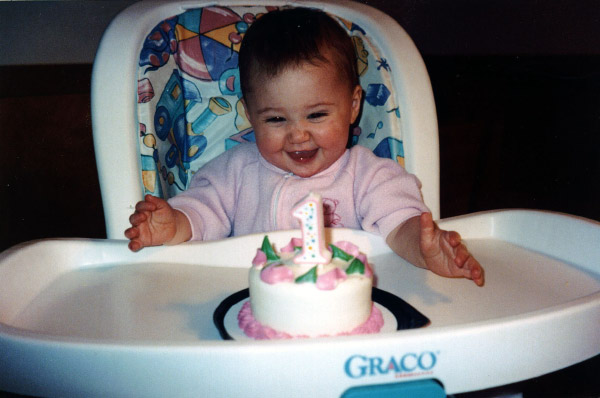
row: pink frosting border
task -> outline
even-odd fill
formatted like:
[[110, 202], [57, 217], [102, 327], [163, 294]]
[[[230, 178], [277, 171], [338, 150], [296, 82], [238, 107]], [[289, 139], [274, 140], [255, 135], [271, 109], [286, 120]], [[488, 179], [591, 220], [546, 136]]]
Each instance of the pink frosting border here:
[[[249, 300], [243, 304], [238, 316], [238, 324], [240, 328], [247, 336], [258, 340], [275, 339], [307, 338], [310, 336], [302, 335], [291, 335], [287, 333], [274, 330], [268, 326], [263, 325], [254, 318]], [[381, 329], [384, 323], [383, 315], [373, 302], [371, 314], [366, 321], [349, 332], [343, 332], [335, 335], [337, 336], [378, 333]], [[328, 335], [322, 335], [321, 337], [328, 337]]]

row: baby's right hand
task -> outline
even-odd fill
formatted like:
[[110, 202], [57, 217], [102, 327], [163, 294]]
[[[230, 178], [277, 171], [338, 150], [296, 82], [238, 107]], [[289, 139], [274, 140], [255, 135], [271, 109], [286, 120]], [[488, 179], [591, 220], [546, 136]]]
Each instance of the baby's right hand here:
[[165, 200], [150, 195], [146, 195], [144, 200], [137, 203], [135, 207], [135, 212], [130, 216], [129, 220], [132, 226], [125, 231], [125, 235], [130, 241], [128, 247], [133, 251], [138, 251], [144, 247], [161, 245], [171, 240], [175, 237], [177, 230], [177, 217], [176, 210], [171, 207]]

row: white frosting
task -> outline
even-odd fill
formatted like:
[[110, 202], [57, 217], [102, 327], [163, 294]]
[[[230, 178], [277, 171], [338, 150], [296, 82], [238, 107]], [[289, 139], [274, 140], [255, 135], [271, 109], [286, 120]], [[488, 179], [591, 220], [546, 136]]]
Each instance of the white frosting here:
[[[371, 297], [372, 283], [372, 274], [365, 275], [354, 272], [338, 282], [334, 289], [327, 290], [319, 289], [316, 284], [311, 282], [297, 283], [290, 281], [274, 283], [265, 283], [261, 278], [262, 267], [252, 266], [249, 275], [250, 301], [254, 318], [259, 322], [276, 330], [294, 335], [305, 335], [311, 337], [323, 335], [333, 335], [349, 331], [365, 322], [370, 316], [372, 305]], [[296, 265], [291, 260], [291, 256], [284, 254], [287, 258], [281, 260], [285, 264], [278, 266], [288, 267], [293, 271], [294, 279], [308, 272], [315, 265]], [[332, 263], [318, 266], [317, 271], [318, 277], [336, 268], [345, 271], [350, 261], [346, 262], [335, 258]]]

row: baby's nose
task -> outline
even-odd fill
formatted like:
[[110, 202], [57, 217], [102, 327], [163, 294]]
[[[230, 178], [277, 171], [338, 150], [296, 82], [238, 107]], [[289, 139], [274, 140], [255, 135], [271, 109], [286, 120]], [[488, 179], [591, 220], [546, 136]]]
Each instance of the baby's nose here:
[[310, 136], [309, 131], [300, 123], [296, 123], [289, 127], [291, 128], [288, 133], [288, 138], [290, 142], [295, 144], [304, 142], [308, 140]]

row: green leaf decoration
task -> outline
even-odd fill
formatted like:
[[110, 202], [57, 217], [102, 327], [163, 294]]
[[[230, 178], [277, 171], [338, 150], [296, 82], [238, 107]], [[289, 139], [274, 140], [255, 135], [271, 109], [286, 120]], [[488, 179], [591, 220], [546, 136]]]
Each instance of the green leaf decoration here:
[[331, 244], [329, 245], [332, 251], [332, 257], [335, 258], [339, 258], [343, 260], [344, 261], [348, 261], [350, 260], [354, 257], [332, 244]]
[[275, 252], [268, 238], [268, 236], [265, 236], [263, 240], [262, 246], [261, 249], [266, 255], [268, 263], [270, 261], [275, 261], [280, 260], [280, 258]]
[[297, 283], [306, 283], [304, 282], [316, 283], [317, 277], [317, 266], [314, 266], [314, 267], [304, 274], [296, 278], [295, 281]]
[[349, 275], [355, 273], [364, 274], [365, 272], [365, 266], [363, 262], [355, 258], [351, 263], [346, 270], [346, 274]]

